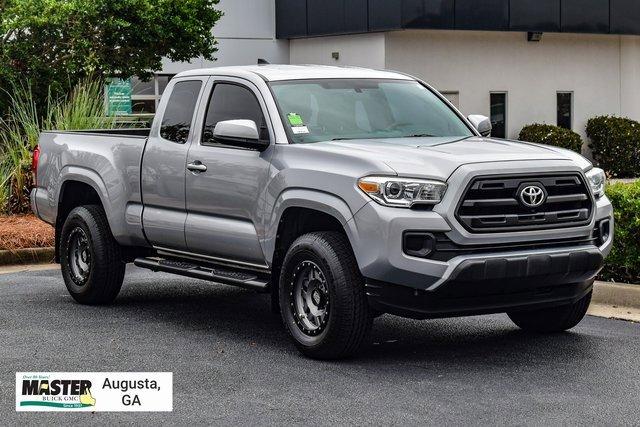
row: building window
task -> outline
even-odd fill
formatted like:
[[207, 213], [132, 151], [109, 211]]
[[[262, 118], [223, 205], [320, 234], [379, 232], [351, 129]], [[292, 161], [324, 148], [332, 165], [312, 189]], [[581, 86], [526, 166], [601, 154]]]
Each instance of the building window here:
[[573, 92], [557, 92], [557, 126], [567, 129], [572, 129], [573, 109]]
[[498, 138], [506, 138], [507, 122], [507, 92], [494, 92], [490, 94], [490, 118], [492, 126], [492, 136]]
[[153, 75], [155, 76], [148, 81], [143, 81], [136, 77], [131, 78], [132, 90], [132, 112], [135, 114], [151, 114], [155, 113], [161, 96], [168, 83], [175, 75]]
[[444, 91], [440, 93], [459, 110], [459, 92], [457, 91]]

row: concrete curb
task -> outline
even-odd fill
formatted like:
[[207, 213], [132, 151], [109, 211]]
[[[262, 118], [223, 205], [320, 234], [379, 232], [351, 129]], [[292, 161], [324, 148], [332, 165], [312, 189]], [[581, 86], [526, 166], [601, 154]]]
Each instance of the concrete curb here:
[[632, 285], [609, 282], [595, 282], [592, 303], [589, 308], [588, 314], [594, 316], [606, 318], [630, 321], [640, 323], [640, 285]]
[[52, 263], [56, 252], [52, 246], [47, 248], [33, 248], [13, 250], [0, 250], [0, 265], [34, 264], [41, 263]]
[[640, 178], [614, 178], [616, 179], [611, 179], [607, 180], [607, 183], [612, 184], [621, 183], [626, 184], [630, 184], [635, 182], [639, 180]]
[[610, 282], [602, 282], [598, 281], [594, 283], [594, 290], [592, 300], [593, 303], [600, 304], [604, 304], [614, 306], [619, 306], [640, 309], [640, 285], [633, 285]]
[[0, 266], [0, 276], [7, 274], [22, 273], [35, 272], [39, 271], [54, 270], [60, 270], [60, 264], [47, 263], [45, 264], [26, 264], [18, 265]]

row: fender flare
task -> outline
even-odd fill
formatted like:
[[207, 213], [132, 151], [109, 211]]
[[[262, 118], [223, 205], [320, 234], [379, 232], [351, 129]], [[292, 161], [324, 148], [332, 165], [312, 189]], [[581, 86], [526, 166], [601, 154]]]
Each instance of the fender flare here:
[[108, 213], [112, 212], [108, 189], [100, 175], [96, 172], [90, 169], [76, 166], [66, 166], [61, 170], [60, 189], [56, 197], [55, 203], [57, 207], [56, 216], [56, 223], [58, 220], [60, 203], [62, 194], [67, 183], [73, 181], [84, 183], [94, 189], [99, 198], [107, 216], [107, 219], [112, 232], [114, 232], [113, 228], [114, 222]]
[[[271, 266], [273, 262], [276, 245], [278, 228], [283, 214], [288, 208], [304, 208], [319, 211], [327, 214], [338, 220], [343, 227], [351, 244], [356, 231], [354, 222], [349, 220], [353, 219], [354, 213], [346, 202], [336, 195], [317, 190], [302, 188], [292, 188], [284, 191], [279, 195], [274, 204], [271, 214], [265, 219], [264, 228], [264, 237], [261, 242], [267, 263]], [[367, 202], [363, 202], [363, 207], [366, 203]]]

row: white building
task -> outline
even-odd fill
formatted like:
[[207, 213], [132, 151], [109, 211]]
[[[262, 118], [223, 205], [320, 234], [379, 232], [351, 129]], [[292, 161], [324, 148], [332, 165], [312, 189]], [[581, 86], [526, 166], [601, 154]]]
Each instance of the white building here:
[[495, 135], [516, 138], [524, 125], [536, 122], [569, 127], [584, 137], [587, 119], [599, 115], [621, 115], [640, 120], [640, 35], [640, 9], [640, 1], [634, 0], [221, 0], [219, 7], [227, 13], [213, 31], [221, 43], [216, 64], [197, 60], [189, 64], [167, 63], [164, 71], [169, 74], [190, 68], [215, 65], [254, 64], [259, 57], [275, 63], [348, 65], [391, 69], [411, 74], [423, 79], [445, 94], [465, 114], [481, 114], [492, 117]]

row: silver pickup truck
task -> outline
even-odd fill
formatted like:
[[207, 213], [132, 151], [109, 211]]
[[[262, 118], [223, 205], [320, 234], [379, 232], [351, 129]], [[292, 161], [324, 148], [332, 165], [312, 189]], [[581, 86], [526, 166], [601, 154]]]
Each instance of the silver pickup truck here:
[[383, 313], [421, 319], [506, 312], [518, 327], [535, 332], [555, 332], [573, 328], [584, 316], [590, 302], [593, 281], [613, 243], [612, 205], [604, 194], [605, 174], [580, 155], [563, 149], [522, 142], [490, 139], [491, 123], [483, 116], [464, 116], [428, 84], [400, 73], [353, 68], [266, 65], [189, 71], [179, 74], [168, 84], [150, 130], [43, 132], [34, 160], [37, 185], [31, 195], [33, 212], [56, 229], [56, 253], [68, 291], [79, 304], [110, 304], [119, 293], [127, 264], [267, 292], [298, 349], [312, 358], [348, 357], [363, 346], [374, 318]]

